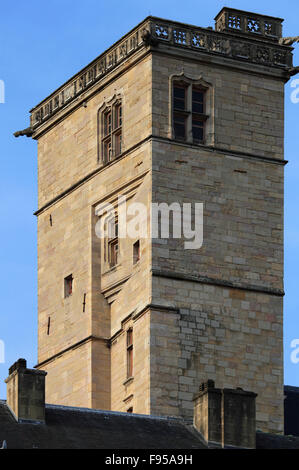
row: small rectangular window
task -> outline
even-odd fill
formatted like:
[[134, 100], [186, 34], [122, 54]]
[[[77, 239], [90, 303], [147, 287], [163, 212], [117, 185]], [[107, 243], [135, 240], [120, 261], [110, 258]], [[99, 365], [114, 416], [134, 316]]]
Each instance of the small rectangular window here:
[[127, 332], [127, 378], [129, 378], [133, 376], [133, 330], [131, 327]]
[[135, 264], [139, 262], [140, 258], [140, 242], [138, 239], [133, 245], [133, 264]]
[[64, 281], [64, 288], [65, 298], [71, 296], [73, 292], [73, 276], [71, 275], [67, 277], [66, 277]]

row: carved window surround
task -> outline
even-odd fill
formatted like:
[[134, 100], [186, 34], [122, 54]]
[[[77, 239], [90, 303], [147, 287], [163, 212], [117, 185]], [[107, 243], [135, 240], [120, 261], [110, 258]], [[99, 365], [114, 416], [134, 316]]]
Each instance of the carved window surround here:
[[214, 103], [214, 86], [210, 83], [204, 80], [203, 76], [193, 77], [187, 76], [183, 71], [179, 74], [174, 74], [169, 77], [169, 126], [168, 137], [173, 140], [175, 139], [174, 126], [174, 115], [175, 113], [173, 92], [174, 84], [179, 83], [183, 84], [187, 90], [186, 121], [186, 137], [183, 142], [191, 144], [196, 143], [193, 138], [192, 129], [192, 89], [197, 88], [203, 90], [204, 94], [205, 107], [204, 112], [205, 117], [204, 132], [204, 141], [199, 143], [209, 146], [213, 146], [215, 142]]
[[[129, 205], [136, 194], [143, 180], [145, 175], [142, 175], [124, 187], [118, 188], [116, 192], [113, 190], [111, 195], [109, 195], [100, 202], [96, 203], [94, 208], [95, 214], [98, 218], [97, 222], [101, 228], [101, 231], [107, 235], [101, 237], [101, 275], [110, 277], [110, 273], [124, 267], [126, 259], [124, 251], [124, 242], [127, 242], [122, 238], [121, 234], [122, 227], [128, 222], [126, 212], [126, 205]], [[108, 224], [117, 220], [119, 225], [118, 250], [117, 265], [111, 266], [109, 254]], [[125, 197], [124, 201], [126, 204], [122, 205], [122, 201], [118, 199], [121, 196]]]
[[97, 122], [97, 138], [98, 158], [98, 162], [104, 164], [108, 163], [121, 156], [124, 148], [123, 123], [123, 108], [124, 102], [122, 94], [118, 93], [109, 98], [104, 102], [101, 105], [98, 111]]
[[102, 275], [108, 273], [117, 269], [121, 265], [120, 260], [121, 260], [120, 241], [118, 237], [118, 213], [116, 209], [109, 211], [101, 216], [101, 220], [102, 228], [105, 232], [105, 236], [102, 237], [101, 242], [101, 255]]

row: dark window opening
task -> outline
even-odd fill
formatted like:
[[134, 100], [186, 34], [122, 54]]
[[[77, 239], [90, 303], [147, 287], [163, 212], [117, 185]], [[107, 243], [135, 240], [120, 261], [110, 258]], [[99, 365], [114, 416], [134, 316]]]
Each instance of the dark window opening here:
[[207, 118], [205, 114], [205, 94], [204, 90], [198, 88], [192, 87], [192, 134], [194, 143], [204, 143], [204, 134], [205, 122]]
[[187, 107], [187, 87], [183, 84], [175, 83], [173, 89], [173, 106], [174, 110], [173, 119], [173, 126], [174, 130], [175, 138], [179, 140], [186, 140], [186, 121], [187, 115], [186, 111]]
[[73, 276], [71, 275], [67, 277], [66, 277], [64, 281], [65, 294], [65, 298], [71, 296], [73, 292]]
[[204, 92], [193, 88], [192, 93], [192, 112], [195, 113], [203, 114], [204, 112]]
[[133, 413], [133, 407], [129, 407], [131, 408], [128, 408], [127, 413]]
[[187, 88], [183, 85], [176, 84], [175, 83], [173, 92], [174, 100], [174, 109], [177, 110], [183, 110], [183, 112], [186, 108], [186, 92]]
[[178, 140], [192, 142], [197, 144], [204, 143], [205, 137], [205, 124], [208, 117], [205, 113], [206, 103], [206, 90], [198, 86], [190, 84], [184, 84], [180, 82], [175, 82], [173, 86], [173, 128], [174, 138]]
[[193, 140], [196, 144], [197, 143], [203, 142], [204, 136], [204, 121], [193, 117], [192, 124], [192, 130]]
[[133, 264], [135, 264], [139, 262], [140, 258], [140, 242], [138, 239], [133, 245]]
[[185, 140], [186, 138], [186, 116], [175, 114], [174, 117], [174, 131], [175, 137], [176, 139]]

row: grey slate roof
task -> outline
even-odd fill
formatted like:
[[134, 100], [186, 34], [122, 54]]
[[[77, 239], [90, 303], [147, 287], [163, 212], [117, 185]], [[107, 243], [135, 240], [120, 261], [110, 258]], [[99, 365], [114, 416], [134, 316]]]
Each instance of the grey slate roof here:
[[[149, 416], [107, 411], [51, 405], [46, 405], [46, 424], [17, 423], [7, 406], [5, 401], [0, 401], [0, 449], [5, 440], [8, 449], [30, 449], [34, 448], [43, 449], [180, 449], [191, 450], [207, 448], [201, 436], [194, 428], [178, 418]], [[278, 435], [261, 432], [257, 432], [257, 449], [299, 449], [299, 437]]]
[[30, 449], [35, 448], [46, 449], [205, 449], [204, 445], [200, 435], [193, 427], [186, 424], [181, 419], [156, 417], [106, 411], [75, 408], [51, 405], [46, 405], [46, 424], [17, 423], [4, 401], [0, 401], [0, 448], [5, 440], [9, 449]]
[[259, 449], [299, 449], [299, 437], [283, 435], [270, 434], [270, 433], [257, 432], [256, 439], [256, 448]]

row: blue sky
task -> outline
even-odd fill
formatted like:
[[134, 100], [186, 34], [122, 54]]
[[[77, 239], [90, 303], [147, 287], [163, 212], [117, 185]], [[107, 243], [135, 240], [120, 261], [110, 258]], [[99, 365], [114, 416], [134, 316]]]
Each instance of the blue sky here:
[[[285, 18], [284, 36], [298, 35], [299, 0], [290, 0], [283, 2], [276, 0], [252, 1], [182, 0], [149, 0], [146, 5], [142, 2], [135, 0], [103, 2], [99, 0], [53, 0], [49, 2], [33, 1], [2, 2], [0, 20], [0, 80], [5, 81], [5, 103], [0, 105], [0, 139], [1, 145], [0, 160], [2, 179], [0, 190], [1, 199], [0, 208], [1, 229], [0, 234], [0, 253], [1, 267], [0, 274], [1, 304], [0, 339], [5, 342], [5, 363], [0, 365], [0, 397], [5, 397], [5, 385], [3, 381], [7, 374], [8, 367], [19, 357], [25, 357], [30, 367], [35, 365], [37, 357], [37, 281], [36, 219], [33, 213], [37, 207], [37, 143], [26, 137], [15, 139], [12, 132], [29, 126], [29, 110], [148, 15], [152, 15], [206, 27], [215, 25], [213, 19], [223, 6], [227, 6]], [[291, 351], [290, 344], [293, 339], [299, 338], [298, 310], [299, 302], [297, 293], [299, 256], [298, 251], [299, 225], [298, 211], [299, 163], [297, 147], [299, 104], [293, 104], [290, 98], [292, 90], [289, 82], [286, 86], [286, 137], [285, 158], [290, 161], [286, 168], [285, 199], [285, 288], [286, 292], [284, 309], [285, 321], [284, 327], [285, 349], [285, 383], [299, 386], [299, 364], [292, 364], [290, 358]], [[299, 47], [298, 43], [294, 63], [299, 65]]]

